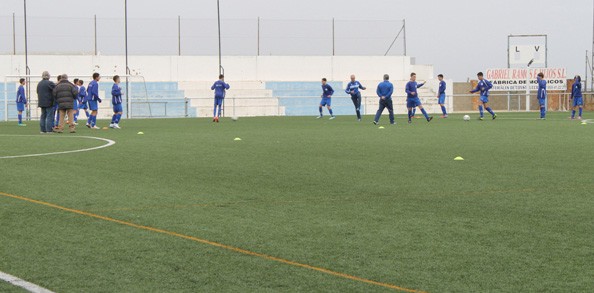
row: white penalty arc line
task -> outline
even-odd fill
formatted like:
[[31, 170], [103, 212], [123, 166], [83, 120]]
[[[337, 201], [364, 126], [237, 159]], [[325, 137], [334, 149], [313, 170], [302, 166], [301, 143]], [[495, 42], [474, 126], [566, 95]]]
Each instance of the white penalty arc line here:
[[0, 280], [2, 280], [13, 285], [34, 293], [54, 293], [54, 292], [34, 284], [26, 281], [19, 278], [6, 273], [0, 271]]
[[[72, 138], [80, 138], [93, 139], [103, 141], [108, 143], [100, 146], [82, 149], [73, 150], [67, 151], [54, 152], [46, 153], [30, 154], [9, 156], [0, 156], [0, 159], [11, 159], [16, 158], [35, 157], [66, 154], [74, 153], [91, 151], [113, 146], [116, 142], [112, 140], [104, 138], [95, 137], [87, 136], [53, 136], [51, 137]], [[4, 136], [19, 137], [42, 137], [47, 135], [0, 135], [0, 137]]]

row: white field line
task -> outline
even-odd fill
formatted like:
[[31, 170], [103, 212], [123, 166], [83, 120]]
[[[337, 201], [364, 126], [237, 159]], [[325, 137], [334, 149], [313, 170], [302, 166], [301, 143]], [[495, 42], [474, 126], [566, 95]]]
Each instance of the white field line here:
[[[109, 147], [115, 144], [116, 142], [112, 140], [103, 138], [87, 136], [63, 136], [53, 135], [49, 137], [58, 138], [58, 137], [63, 138], [80, 138], [93, 139], [103, 141], [108, 143], [100, 146], [89, 148], [75, 150], [55, 152], [44, 153], [32, 154], [19, 155], [9, 156], [0, 156], [0, 159], [8, 159], [30, 157], [34, 157], [45, 156], [66, 154], [91, 151]], [[0, 137], [39, 137], [46, 136], [48, 135], [0, 135]]]
[[6, 273], [0, 271], [0, 280], [4, 281], [13, 285], [24, 289], [30, 292], [37, 293], [53, 293], [53, 292], [49, 290], [34, 284], [21, 279]]

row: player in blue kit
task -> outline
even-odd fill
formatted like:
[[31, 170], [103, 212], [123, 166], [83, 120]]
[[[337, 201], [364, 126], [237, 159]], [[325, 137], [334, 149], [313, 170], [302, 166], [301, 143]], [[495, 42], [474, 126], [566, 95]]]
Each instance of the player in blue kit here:
[[100, 73], [93, 73], [93, 80], [89, 84], [87, 88], [87, 94], [86, 99], [88, 103], [89, 107], [91, 111], [91, 116], [89, 116], [86, 126], [92, 129], [100, 129], [96, 125], [97, 116], [98, 112], [98, 103], [101, 103], [102, 101], [99, 96], [99, 91], [98, 87], [99, 87], [98, 83], [101, 78]]
[[571, 120], [575, 119], [576, 109], [577, 108], [579, 108], [579, 114], [578, 119], [582, 120], [583, 104], [583, 98], [581, 88], [582, 88], [581, 83], [581, 78], [578, 74], [574, 78], [574, 82], [572, 86], [572, 91], [570, 99], [573, 100], [572, 105], [573, 109], [572, 110]]
[[414, 108], [418, 107], [421, 111], [425, 117], [425, 119], [429, 122], [434, 118], [428, 115], [423, 107], [418, 95], [417, 89], [425, 85], [425, 83], [419, 85], [416, 81], [416, 73], [410, 73], [410, 81], [406, 85], [405, 90], [407, 94], [408, 121], [409, 124], [412, 123], [413, 111]]
[[84, 81], [80, 79], [79, 79], [77, 84], [79, 88], [79, 94], [77, 100], [78, 98], [79, 112], [81, 108], [82, 109], [83, 109], [86, 115], [87, 119], [90, 117], [90, 113], [88, 111], [88, 103], [86, 99], [87, 93], [86, 88], [82, 85], [84, 85]]
[[547, 83], [545, 79], [544, 81], [544, 75], [541, 71], [541, 73], [538, 73], [537, 78], [538, 89], [537, 98], [539, 103], [540, 109], [540, 118], [541, 120], [545, 120], [546, 113], [546, 109], [547, 105], [546, 106], [547, 98]]
[[443, 74], [439, 74], [438, 76], [439, 84], [438, 94], [437, 99], [438, 99], [438, 103], [440, 106], [443, 114], [442, 118], [448, 118], [448, 116], [445, 105], [446, 91], [446, 82], [442, 79], [444, 78]]
[[392, 96], [394, 89], [393, 84], [389, 80], [389, 75], [385, 73], [383, 77], [384, 81], [380, 83], [379, 82], [376, 92], [379, 98], [380, 98], [379, 103], [379, 108], [374, 118], [373, 122], [376, 126], [379, 122], [379, 120], [384, 109], [388, 108], [389, 114], [390, 124], [395, 125], [394, 116]]
[[346, 93], [351, 95], [351, 98], [355, 108], [358, 121], [361, 121], [361, 115], [360, 111], [362, 98], [359, 90], [366, 90], [366, 88], [358, 81], [356, 81], [355, 75], [350, 75], [351, 82], [349, 82], [345, 91]]
[[476, 88], [469, 92], [472, 93], [480, 92], [480, 100], [479, 111], [480, 115], [479, 120], [483, 120], [484, 113], [483, 108], [489, 112], [492, 115], [492, 119], [496, 119], [497, 116], [488, 105], [489, 99], [488, 100], [489, 95], [489, 91], [493, 86], [491, 82], [485, 79], [482, 72], [479, 72], [477, 75], [479, 81]]
[[319, 105], [319, 114], [318, 119], [323, 117], [323, 107], [326, 106], [331, 116], [330, 120], [337, 118], [333, 115], [333, 112], [331, 106], [331, 98], [334, 93], [334, 91], [332, 87], [328, 84], [327, 83], [327, 79], [323, 77], [322, 81], [322, 85], [321, 85], [323, 92], [321, 96], [322, 99]]
[[120, 78], [117, 74], [113, 78], [114, 84], [113, 84], [111, 93], [112, 97], [113, 114], [111, 122], [109, 128], [120, 129], [119, 122], [123, 113], [122, 102], [122, 93], [120, 85]]
[[[74, 125], [78, 125], [78, 122], [79, 104], [78, 98], [75, 98], [73, 102], [73, 119]], [[79, 79], [78, 78], [74, 78], [76, 79], [73, 79], [73, 83], [77, 90], [78, 93], [80, 89], [80, 88], [78, 84]], [[72, 119], [70, 116], [69, 119]]]
[[[215, 95], [213, 115], [213, 122], [219, 122], [219, 118], [221, 114], [223, 102], [226, 94], [226, 90], [230, 88], [229, 84], [225, 83], [224, 79], [224, 75], [220, 74], [222, 75], [219, 75], [219, 80], [214, 83], [210, 89], [215, 91]], [[218, 106], [218, 110], [217, 112], [217, 108]]]
[[25, 106], [27, 105], [27, 101], [24, 87], [26, 84], [25, 78], [21, 78], [19, 81], [19, 86], [17, 91], [16, 100], [17, 109], [18, 115], [18, 126], [25, 126], [27, 125], [22, 122], [22, 112], [25, 111]]

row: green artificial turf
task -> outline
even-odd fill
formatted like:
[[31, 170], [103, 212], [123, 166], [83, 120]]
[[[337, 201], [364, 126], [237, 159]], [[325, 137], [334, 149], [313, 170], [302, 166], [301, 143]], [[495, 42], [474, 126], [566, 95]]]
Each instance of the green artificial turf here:
[[[216, 124], [207, 119], [123, 120], [121, 130], [92, 130], [79, 127], [78, 133], [29, 137], [39, 132], [35, 121], [25, 127], [17, 127], [15, 123], [0, 123], [0, 156], [63, 151], [100, 146], [106, 142], [69, 136], [97, 136], [117, 141], [114, 146], [89, 152], [0, 160], [0, 192], [12, 194], [131, 223], [148, 226], [404, 288], [434, 292], [544, 292], [582, 292], [594, 290], [594, 181], [591, 174], [594, 163], [594, 126], [568, 120], [564, 113], [550, 113], [547, 121], [536, 120], [537, 113], [501, 113], [497, 120], [463, 122], [461, 114], [428, 122], [416, 118], [410, 126], [401, 117], [395, 127], [382, 117], [383, 130], [371, 124], [371, 116], [358, 123], [354, 117], [342, 116], [333, 121], [302, 117], [241, 118], [236, 123], [227, 118]], [[382, 292], [391, 289], [241, 253], [174, 236], [141, 229], [0, 195], [0, 270], [57, 292], [274, 292], [281, 291]], [[12, 287], [0, 282], [1, 290]], [[452, 160], [461, 155], [465, 161]]]

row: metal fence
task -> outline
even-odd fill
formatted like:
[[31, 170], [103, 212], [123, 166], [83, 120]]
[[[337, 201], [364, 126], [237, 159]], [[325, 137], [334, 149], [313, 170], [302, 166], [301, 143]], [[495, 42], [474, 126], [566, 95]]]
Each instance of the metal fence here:
[[[222, 50], [222, 55], [406, 55], [406, 28], [404, 20], [358, 20], [335, 18], [324, 19], [274, 19], [264, 18], [242, 19], [221, 19]], [[124, 19], [96, 16], [89, 18], [59, 17], [27, 17], [28, 54], [55, 54], [120, 55], [125, 52]], [[176, 18], [128, 18], [128, 50], [130, 55], [218, 55], [218, 36], [216, 19]], [[24, 17], [12, 15], [0, 16], [0, 54], [24, 54]]]
[[[229, 97], [225, 99], [223, 109], [223, 116], [231, 117], [276, 116], [313, 116], [318, 115], [319, 96], [312, 96], [308, 97]], [[209, 97], [199, 97], [187, 98], [169, 98], [163, 99], [141, 98], [131, 98], [130, 103], [130, 118], [153, 118], [212, 117], [213, 111], [213, 99]], [[490, 105], [496, 112], [526, 112], [525, 94], [491, 94], [490, 99]], [[448, 96], [448, 112], [456, 113], [477, 112], [477, 95], [465, 95]], [[560, 93], [549, 97], [548, 111], [562, 112], [571, 110], [570, 93]], [[334, 97], [333, 102], [333, 110], [336, 115], [354, 115], [354, 109], [351, 99], [344, 97]], [[374, 96], [362, 96], [361, 112], [365, 115], [374, 115], [378, 108], [378, 98]], [[406, 96], [393, 96], [395, 113], [401, 115], [406, 115]], [[13, 120], [17, 119], [16, 104], [13, 98], [6, 101], [7, 115], [0, 120]], [[429, 113], [440, 114], [439, 109], [434, 98], [421, 97], [424, 104]], [[112, 114], [108, 99], [101, 106], [99, 113], [99, 119], [109, 119]], [[30, 106], [31, 111], [30, 116], [32, 120], [38, 120], [41, 113], [37, 106], [37, 100], [33, 99]], [[586, 93], [583, 98], [587, 107], [594, 105], [594, 93]], [[532, 101], [530, 111], [537, 111], [539, 107], [535, 96], [531, 96]], [[0, 103], [0, 108], [4, 108], [4, 103]], [[125, 105], [124, 112], [129, 109]]]

